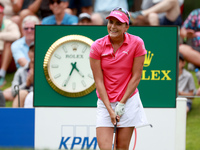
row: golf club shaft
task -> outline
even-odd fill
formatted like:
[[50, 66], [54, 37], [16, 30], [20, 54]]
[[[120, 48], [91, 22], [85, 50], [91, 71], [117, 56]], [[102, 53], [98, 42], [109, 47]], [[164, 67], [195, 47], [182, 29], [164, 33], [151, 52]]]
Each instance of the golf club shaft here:
[[113, 138], [112, 145], [112, 150], [114, 150], [115, 137], [117, 126], [117, 118], [116, 120], [116, 125], [115, 123], [114, 128]]
[[144, 125], [134, 127], [136, 128], [140, 128], [148, 126], [153, 127], [152, 124], [146, 124]]
[[114, 150], [114, 148], [115, 136], [116, 133], [113, 133], [113, 137], [112, 146], [112, 150]]

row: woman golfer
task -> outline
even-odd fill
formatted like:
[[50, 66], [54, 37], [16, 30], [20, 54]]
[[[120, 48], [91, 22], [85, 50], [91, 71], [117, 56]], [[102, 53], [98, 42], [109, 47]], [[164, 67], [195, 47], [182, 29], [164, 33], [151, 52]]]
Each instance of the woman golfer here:
[[116, 136], [115, 148], [124, 150], [129, 149], [129, 145], [135, 125], [136, 126], [147, 124], [146, 116], [145, 115], [137, 87], [139, 83], [142, 74], [143, 66], [144, 61], [146, 52], [143, 40], [139, 37], [126, 33], [129, 27], [129, 15], [128, 11], [122, 8], [115, 8], [106, 19], [108, 19], [107, 29], [108, 33], [105, 37], [98, 39], [92, 44], [90, 54], [90, 63], [93, 73], [94, 78], [96, 85], [98, 99], [97, 106], [97, 116], [96, 133], [98, 145], [101, 150], [106, 150], [111, 149], [112, 145], [113, 132], [116, 121], [118, 122]]

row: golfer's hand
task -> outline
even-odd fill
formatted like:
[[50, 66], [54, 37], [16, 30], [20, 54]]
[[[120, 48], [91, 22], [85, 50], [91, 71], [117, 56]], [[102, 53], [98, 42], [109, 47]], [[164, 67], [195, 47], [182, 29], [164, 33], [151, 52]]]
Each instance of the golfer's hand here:
[[115, 108], [115, 114], [120, 117], [124, 114], [125, 110], [124, 106], [125, 108], [125, 104], [119, 102]]
[[110, 112], [110, 115], [111, 121], [113, 124], [114, 126], [116, 123], [116, 117], [117, 117], [114, 111]]

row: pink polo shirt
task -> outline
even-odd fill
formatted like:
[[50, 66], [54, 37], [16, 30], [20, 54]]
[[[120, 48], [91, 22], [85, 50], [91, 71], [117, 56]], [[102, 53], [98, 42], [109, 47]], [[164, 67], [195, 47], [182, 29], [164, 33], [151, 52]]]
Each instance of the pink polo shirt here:
[[[110, 102], [113, 102], [120, 101], [125, 93], [128, 84], [131, 78], [132, 74], [132, 69], [134, 58], [142, 55], [146, 54], [146, 52], [143, 40], [140, 37], [132, 35], [128, 33], [125, 34], [125, 39], [123, 43], [119, 49], [118, 49], [114, 55], [113, 50], [112, 44], [111, 44], [109, 35], [106, 36], [97, 40], [92, 44], [90, 52], [90, 57], [99, 60], [101, 60], [101, 65], [103, 72], [104, 79], [104, 83]], [[132, 96], [138, 91], [137, 87], [135, 91], [131, 96]], [[98, 91], [96, 91], [97, 95], [98, 98], [101, 99], [99, 95]]]

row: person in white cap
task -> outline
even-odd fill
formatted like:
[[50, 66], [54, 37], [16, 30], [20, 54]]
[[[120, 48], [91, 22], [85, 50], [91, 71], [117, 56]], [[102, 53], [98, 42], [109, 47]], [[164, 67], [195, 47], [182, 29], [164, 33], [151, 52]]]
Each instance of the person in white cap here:
[[106, 19], [108, 19], [107, 29], [108, 33], [105, 37], [98, 39], [92, 44], [90, 52], [90, 63], [94, 78], [96, 86], [96, 90], [98, 99], [97, 106], [97, 112], [96, 133], [98, 145], [101, 150], [111, 149], [113, 137], [114, 125], [118, 124], [116, 135], [116, 141], [114, 149], [129, 149], [129, 145], [132, 135], [135, 126], [145, 125], [148, 123], [144, 111], [143, 106], [140, 99], [139, 92], [137, 88], [141, 78], [143, 67], [146, 51], [143, 40], [140, 37], [126, 33], [129, 28], [129, 14], [127, 10], [118, 7], [114, 9]]

